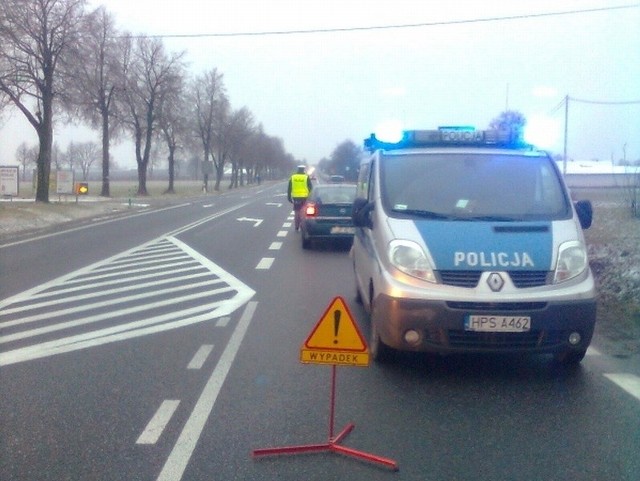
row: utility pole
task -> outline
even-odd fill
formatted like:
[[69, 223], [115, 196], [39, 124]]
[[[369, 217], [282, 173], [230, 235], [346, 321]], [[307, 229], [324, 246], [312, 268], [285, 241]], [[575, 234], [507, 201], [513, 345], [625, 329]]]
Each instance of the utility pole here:
[[567, 147], [568, 125], [568, 114], [569, 98], [568, 93], [565, 97], [565, 113], [564, 136], [564, 142], [563, 165], [563, 175], [566, 175], [567, 171]]
[[506, 86], [506, 90], [505, 111], [509, 111], [509, 83], [507, 83]]

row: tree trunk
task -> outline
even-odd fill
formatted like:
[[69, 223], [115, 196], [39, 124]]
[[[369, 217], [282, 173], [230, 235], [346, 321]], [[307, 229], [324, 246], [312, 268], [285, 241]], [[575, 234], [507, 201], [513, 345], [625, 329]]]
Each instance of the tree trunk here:
[[40, 122], [37, 128], [37, 132], [39, 140], [39, 153], [37, 163], [37, 180], [36, 201], [49, 203], [49, 184], [51, 164], [51, 159], [53, 139], [53, 94], [49, 91], [44, 91], [42, 98], [42, 112], [39, 117]]
[[168, 167], [169, 179], [169, 184], [167, 189], [165, 193], [171, 194], [175, 194], [174, 188], [175, 166], [175, 161], [174, 157], [176, 146], [174, 145], [169, 145]]
[[138, 187], [137, 196], [148, 196], [148, 192], [146, 188], [147, 172], [147, 168], [145, 163], [140, 162], [137, 169], [138, 177]]
[[214, 187], [214, 191], [219, 191], [222, 178], [224, 174], [224, 163], [215, 163], [216, 177], [215, 185]]
[[51, 147], [51, 141], [47, 142], [46, 134], [42, 132], [43, 128], [42, 126], [38, 131], [39, 143], [39, 152], [37, 162], [37, 178], [36, 201], [48, 203], [49, 201], [49, 187], [50, 169]]
[[109, 115], [108, 111], [103, 111], [102, 114], [102, 185], [101, 196], [110, 197], [110, 185], [109, 176], [110, 172], [109, 157], [110, 157], [109, 152], [110, 145], [109, 138]]

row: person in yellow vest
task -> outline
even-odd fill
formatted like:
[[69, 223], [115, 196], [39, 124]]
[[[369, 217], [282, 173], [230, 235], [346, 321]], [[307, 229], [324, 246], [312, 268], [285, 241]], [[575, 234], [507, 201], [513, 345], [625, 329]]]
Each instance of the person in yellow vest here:
[[297, 167], [297, 171], [290, 177], [288, 185], [287, 196], [290, 203], [293, 203], [295, 218], [295, 227], [296, 231], [299, 230], [301, 214], [300, 212], [303, 205], [313, 188], [312, 183], [309, 177], [306, 173], [306, 167], [302, 165]]

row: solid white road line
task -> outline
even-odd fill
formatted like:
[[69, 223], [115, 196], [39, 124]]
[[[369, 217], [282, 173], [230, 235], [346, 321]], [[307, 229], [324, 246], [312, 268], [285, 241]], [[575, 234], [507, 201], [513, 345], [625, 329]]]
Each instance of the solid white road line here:
[[601, 352], [594, 347], [593, 346], [589, 346], [587, 349], [586, 355], [591, 356], [600, 356], [601, 354]]
[[180, 402], [179, 400], [165, 400], [161, 405], [142, 433], [137, 440], [135, 444], [155, 444], [158, 440], [174, 413]]
[[215, 345], [209, 344], [205, 344], [200, 347], [191, 360], [188, 365], [186, 369], [201, 369], [209, 355], [212, 351]]
[[610, 373], [608, 374], [604, 374], [605, 377], [609, 379], [623, 389], [636, 398], [640, 400], [640, 377], [629, 373]]
[[254, 315], [257, 305], [257, 301], [249, 301], [247, 305], [215, 368], [183, 429], [162, 470], [156, 481], [177, 481], [181, 480], [187, 465], [199, 439], [212, 410], [237, 353]]

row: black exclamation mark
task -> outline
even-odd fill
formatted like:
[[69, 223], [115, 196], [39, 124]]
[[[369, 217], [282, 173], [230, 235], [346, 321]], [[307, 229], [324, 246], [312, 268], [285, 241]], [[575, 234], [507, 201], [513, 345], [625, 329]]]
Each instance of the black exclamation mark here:
[[334, 336], [335, 338], [333, 342], [334, 344], [338, 344], [338, 339], [337, 339], [339, 327], [340, 322], [341, 312], [340, 310], [335, 310], [334, 313]]

